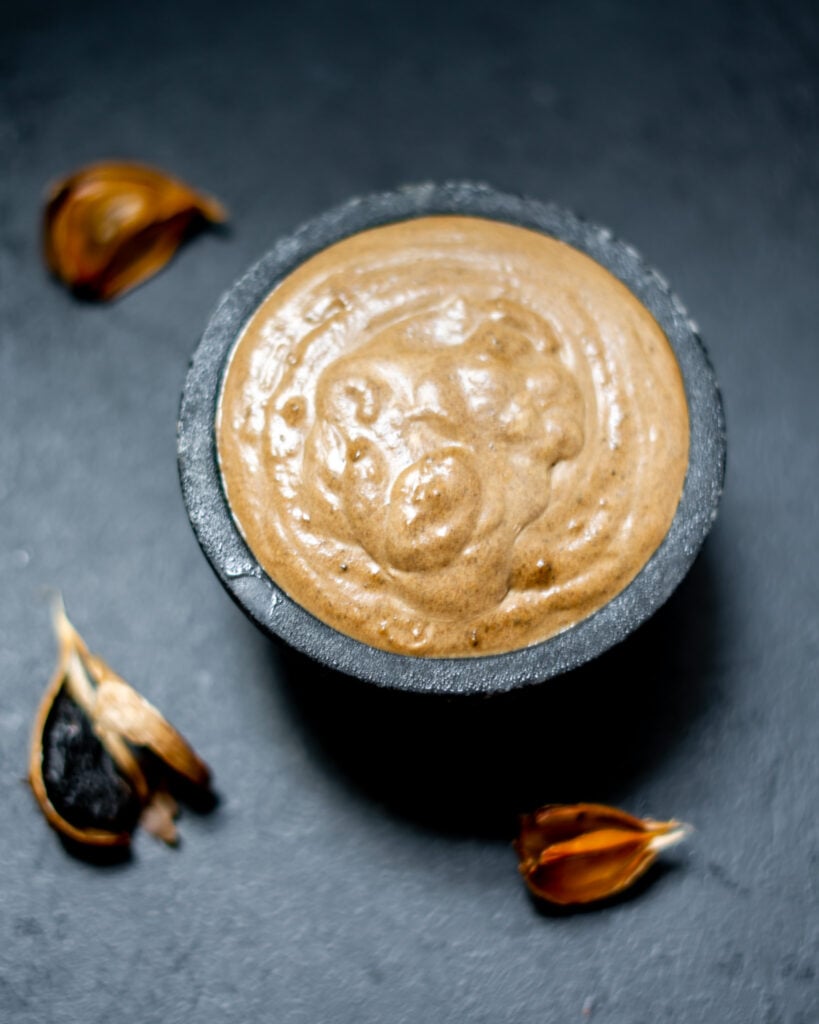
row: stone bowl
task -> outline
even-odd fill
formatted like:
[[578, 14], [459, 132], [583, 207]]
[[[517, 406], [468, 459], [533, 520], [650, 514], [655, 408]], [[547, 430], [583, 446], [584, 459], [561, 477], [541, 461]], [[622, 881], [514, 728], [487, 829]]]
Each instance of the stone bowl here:
[[[245, 613], [264, 631], [332, 669], [385, 687], [443, 694], [485, 694], [502, 692], [545, 680], [579, 667], [624, 639], [660, 608], [687, 574], [716, 517], [723, 487], [726, 447], [724, 416], [717, 380], [695, 325], [664, 279], [631, 246], [615, 238], [608, 229], [586, 222], [558, 206], [499, 192], [478, 183], [421, 184], [354, 199], [315, 218], [281, 240], [223, 296], [209, 322], [191, 362], [182, 394], [178, 426], [178, 464], [185, 505], [198, 542], [223, 586]], [[235, 525], [222, 486], [216, 455], [214, 424], [222, 377], [231, 350], [246, 322], [274, 286], [310, 256], [349, 235], [390, 222], [436, 214], [454, 214], [495, 219], [542, 232], [560, 239], [587, 254], [620, 279], [649, 309], [666, 334], [681, 368], [690, 417], [690, 450], [688, 470], [678, 508], [662, 544], [631, 583], [597, 612], [544, 642], [505, 653], [461, 658], [431, 658], [398, 654], [378, 649], [345, 635], [314, 617], [283, 592], [258, 564]]]

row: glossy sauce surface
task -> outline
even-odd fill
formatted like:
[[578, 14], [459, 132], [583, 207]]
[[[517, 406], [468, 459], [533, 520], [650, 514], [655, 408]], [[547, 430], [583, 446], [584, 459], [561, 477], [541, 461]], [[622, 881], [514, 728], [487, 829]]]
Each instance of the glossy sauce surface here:
[[624, 588], [659, 546], [675, 514], [688, 464], [689, 423], [681, 376], [667, 339], [646, 308], [608, 270], [562, 242], [523, 228], [484, 219], [447, 216], [410, 220], [353, 235], [307, 260], [275, 288], [251, 318], [234, 348], [224, 380], [217, 417], [217, 449], [225, 491], [236, 523], [262, 567], [293, 599], [333, 627], [379, 648], [425, 656], [469, 656], [518, 648], [546, 639], [591, 614]]

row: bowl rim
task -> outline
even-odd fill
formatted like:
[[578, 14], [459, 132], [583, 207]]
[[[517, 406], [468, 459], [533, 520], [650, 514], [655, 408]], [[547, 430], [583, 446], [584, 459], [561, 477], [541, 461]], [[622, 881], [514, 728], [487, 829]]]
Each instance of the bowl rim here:
[[[488, 694], [508, 691], [557, 676], [580, 666], [626, 638], [662, 606], [689, 570], [716, 517], [724, 482], [726, 445], [724, 413], [719, 386], [697, 328], [663, 276], [649, 266], [632, 246], [616, 238], [610, 230], [585, 220], [558, 205], [500, 191], [478, 182], [413, 185], [356, 198], [322, 213], [281, 239], [222, 296], [192, 357], [181, 398], [177, 430], [178, 468], [185, 506], [198, 543], [229, 595], [265, 633], [283, 640], [316, 661], [335, 670], [388, 688], [444, 694]], [[329, 626], [296, 603], [261, 568], [232, 520], [217, 462], [214, 427], [223, 374], [237, 338], [263, 299], [293, 269], [319, 251], [351, 234], [390, 223], [429, 215], [464, 215], [497, 220], [535, 230], [574, 246], [607, 268], [647, 307], [663, 329], [677, 358], [684, 384], [690, 423], [689, 464], [679, 504], [665, 538], [634, 579], [602, 608], [543, 642], [499, 654], [438, 658], [395, 653], [370, 646]]]

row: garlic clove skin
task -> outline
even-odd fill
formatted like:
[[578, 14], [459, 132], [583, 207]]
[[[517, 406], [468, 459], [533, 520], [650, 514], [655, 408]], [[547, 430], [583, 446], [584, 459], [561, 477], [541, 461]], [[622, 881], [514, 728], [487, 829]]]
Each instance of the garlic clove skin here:
[[103, 162], [84, 167], [53, 185], [47, 197], [43, 223], [44, 256], [49, 269], [80, 297], [105, 301], [122, 294], [153, 276], [167, 263], [188, 236], [207, 223], [217, 224], [226, 221], [226, 211], [218, 201], [158, 169], [131, 162]]
[[637, 881], [652, 865], [661, 851], [683, 840], [691, 831], [690, 827], [674, 820], [664, 822], [638, 818], [618, 809], [597, 804], [548, 805], [522, 818], [520, 832], [515, 845], [519, 858], [519, 869], [532, 893], [541, 899], [563, 906], [591, 903], [617, 895]]

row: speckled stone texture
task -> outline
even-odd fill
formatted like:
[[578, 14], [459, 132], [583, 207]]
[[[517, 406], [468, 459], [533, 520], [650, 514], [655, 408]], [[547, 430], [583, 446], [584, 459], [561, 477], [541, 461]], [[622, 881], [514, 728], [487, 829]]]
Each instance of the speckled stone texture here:
[[[481, 184], [459, 183], [408, 185], [399, 190], [357, 198], [310, 221], [281, 240], [222, 297], [193, 358], [183, 391], [178, 428], [179, 471], [186, 507], [201, 547], [227, 591], [266, 633], [281, 638], [326, 666], [378, 684], [421, 693], [500, 693], [528, 683], [537, 683], [580, 666], [622, 640], [660, 607], [687, 573], [715, 519], [723, 488], [726, 444], [724, 414], [715, 376], [694, 324], [662, 276], [646, 264], [632, 246], [615, 239], [609, 229], [585, 222], [555, 205], [502, 193]], [[504, 654], [470, 659], [409, 657], [374, 649], [336, 631], [301, 608], [262, 570], [234, 523], [222, 487], [216, 458], [214, 425], [221, 386], [229, 355], [245, 324], [271, 290], [298, 265], [322, 249], [354, 233], [399, 220], [440, 213], [485, 217], [534, 229], [567, 242], [603, 264], [640, 298], [663, 328], [676, 355], [683, 376], [691, 426], [689, 464], [680, 504], [663, 543], [629, 586], [597, 612], [544, 643]]]
[[[5, 1024], [204, 1024], [272, 1020], [279, 1024], [657, 1024], [814, 1024], [819, 1018], [819, 858], [817, 720], [819, 716], [819, 343], [819, 20], [813, 4], [751, 2], [458, 4], [172, 3], [47, 5], [31, 0], [0, 14], [0, 664], [0, 1020]], [[720, 377], [731, 444], [720, 516], [692, 570], [663, 609], [619, 646], [560, 680], [493, 697], [450, 698], [398, 692], [343, 678], [267, 640], [229, 600], [201, 554], [185, 513], [176, 470], [176, 419], [189, 359], [221, 294], [280, 237], [344, 200], [413, 182], [469, 179], [560, 204], [625, 238], [666, 275], [698, 323]], [[54, 662], [45, 586], [62, 588], [68, 612], [91, 646], [168, 715], [212, 765], [221, 801], [211, 814], [184, 813], [177, 852], [138, 834], [130, 861], [100, 866], [69, 855], [42, 819], [24, 783], [29, 727]], [[222, 198], [233, 213], [229, 231], [200, 235], [153, 281], [108, 308], [80, 304], [46, 277], [39, 262], [38, 215], [45, 182], [79, 164], [107, 155], [148, 159]], [[534, 906], [521, 884], [510, 844], [516, 811], [550, 800], [605, 800], [640, 814], [675, 815], [697, 828], [627, 899], [587, 914], [551, 914]]]

